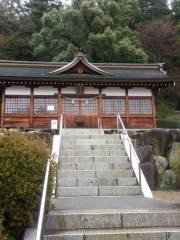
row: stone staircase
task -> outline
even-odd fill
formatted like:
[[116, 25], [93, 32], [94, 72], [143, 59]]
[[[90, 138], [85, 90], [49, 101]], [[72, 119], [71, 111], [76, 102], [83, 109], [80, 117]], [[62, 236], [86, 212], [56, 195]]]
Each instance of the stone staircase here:
[[177, 206], [154, 199], [147, 199], [142, 196], [141, 189], [137, 182], [132, 168], [121, 141], [118, 135], [101, 135], [98, 129], [63, 129], [61, 153], [58, 169], [56, 196], [54, 200], [54, 208], [50, 210], [46, 222], [46, 233], [44, 237], [47, 240], [149, 240], [180, 240], [180, 215], [179, 206]]

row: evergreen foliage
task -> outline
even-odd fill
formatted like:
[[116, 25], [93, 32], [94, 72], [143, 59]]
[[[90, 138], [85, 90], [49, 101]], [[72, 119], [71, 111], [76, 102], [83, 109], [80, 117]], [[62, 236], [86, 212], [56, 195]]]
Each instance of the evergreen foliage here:
[[[0, 136], [0, 205], [0, 209], [4, 217], [4, 226], [12, 232], [16, 237], [22, 234], [25, 228], [32, 225], [32, 223], [37, 222], [37, 216], [39, 208], [45, 171], [47, 160], [49, 157], [49, 151], [46, 144], [42, 140], [38, 139], [33, 139], [29, 138], [23, 134], [19, 133], [2, 132]], [[53, 179], [53, 174], [54, 168], [52, 168], [50, 178], [49, 193], [51, 190]]]
[[[56, 0], [29, 0], [25, 1], [19, 0], [14, 1], [10, 0], [6, 1], [0, 0], [0, 15], [1, 19], [0, 26], [0, 57], [5, 59], [24, 60], [57, 61], [70, 61], [80, 47], [92, 62], [136, 62], [140, 63], [165, 61], [170, 67], [180, 65], [180, 0], [172, 0], [172, 9], [168, 5], [168, 0], [73, 0], [70, 5], [63, 5], [66, 1]], [[7, 43], [1, 42], [1, 35], [7, 36]]]

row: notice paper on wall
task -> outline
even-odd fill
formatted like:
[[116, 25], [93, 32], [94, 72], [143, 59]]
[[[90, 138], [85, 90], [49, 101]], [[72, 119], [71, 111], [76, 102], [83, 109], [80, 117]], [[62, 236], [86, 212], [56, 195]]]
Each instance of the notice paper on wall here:
[[54, 109], [54, 105], [48, 105], [47, 108], [48, 111], [54, 111], [55, 107]]
[[52, 130], [56, 130], [58, 126], [57, 124], [57, 120], [51, 120], [51, 128]]

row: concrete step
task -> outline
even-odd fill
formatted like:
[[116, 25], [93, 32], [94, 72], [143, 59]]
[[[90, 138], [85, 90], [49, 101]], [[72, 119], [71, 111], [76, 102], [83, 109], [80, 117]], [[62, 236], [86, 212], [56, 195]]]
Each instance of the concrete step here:
[[117, 163], [127, 163], [128, 161], [128, 157], [126, 156], [117, 156], [119, 157], [111, 156], [88, 156], [84, 155], [86, 156], [61, 156], [60, 158], [60, 162], [63, 163], [91, 163], [96, 162], [98, 163], [103, 162], [107, 162], [112, 163], [110, 162]]
[[123, 177], [121, 178], [83, 178], [58, 178], [58, 186], [61, 187], [78, 187], [95, 186], [133, 186], [137, 185], [137, 181], [135, 177]]
[[97, 134], [90, 134], [82, 135], [71, 134], [63, 136], [63, 139], [107, 139], [105, 140], [112, 139], [116, 139], [120, 140], [120, 136], [117, 134], [107, 134], [103, 135]]
[[119, 139], [76, 139], [70, 138], [72, 139], [65, 139], [62, 135], [62, 146], [67, 145], [104, 145], [121, 144], [121, 140]]
[[109, 163], [105, 162], [99, 163], [61, 163], [60, 161], [59, 168], [59, 169], [64, 170], [98, 170], [96, 171], [105, 170], [110, 170], [125, 169], [129, 169], [131, 168], [131, 164], [129, 163]]
[[84, 128], [80, 129], [74, 128], [75, 129], [70, 128], [72, 129], [66, 129], [68, 128], [64, 129], [63, 128], [62, 133], [63, 135], [70, 134], [83, 134], [81, 135], [88, 134], [100, 134], [100, 130], [96, 128], [94, 129], [90, 128], [92, 129], [84, 129], [86, 128], [82, 129]]
[[117, 144], [115, 145], [66, 145], [62, 146], [61, 150], [63, 151], [64, 150], [124, 150], [124, 148], [123, 144]]
[[126, 156], [126, 151], [124, 150], [102, 150], [104, 151], [100, 150], [88, 150], [90, 151], [86, 150], [62, 150], [61, 152], [61, 156], [118, 156], [116, 157], [121, 156]]
[[144, 211], [144, 209], [148, 210], [149, 212], [160, 211], [173, 211], [179, 209], [177, 205], [166, 201], [162, 201], [158, 199], [153, 199], [145, 198], [141, 195], [137, 196], [87, 196], [65, 197], [60, 197], [53, 200], [54, 204], [54, 209], [59, 210], [76, 210], [81, 211], [88, 210], [93, 211], [99, 209], [107, 211], [103, 209], [116, 209], [114, 210], [120, 209], [125, 211], [125, 210], [129, 209], [129, 211], [133, 211], [135, 210], [140, 211], [140, 210]]
[[144, 209], [136, 210], [118, 210], [102, 209], [104, 210], [100, 210], [68, 211], [53, 211], [49, 212], [46, 223], [46, 230], [70, 230], [75, 229], [73, 230], [90, 229], [104, 229], [119, 228], [123, 229], [124, 228], [161, 227], [180, 227], [180, 211], [160, 211], [156, 210], [152, 212], [148, 210]]
[[180, 227], [173, 227], [175, 228], [170, 227], [166, 228], [167, 227], [155, 227], [153, 228], [137, 228], [119, 229], [115, 229], [99, 230], [101, 229], [93, 230], [87, 230], [59, 231], [55, 232], [57, 233], [45, 235], [44, 239], [47, 240], [179, 240], [180, 238]]
[[56, 193], [58, 198], [59, 197], [63, 197], [82, 196], [129, 196], [138, 195], [142, 192], [141, 191], [139, 186], [100, 186], [98, 187], [93, 186], [89, 187], [58, 187]]
[[102, 171], [84, 170], [58, 170], [58, 178], [93, 178], [110, 178], [127, 177], [133, 177], [134, 175], [133, 170], [131, 169], [129, 170], [112, 170]]

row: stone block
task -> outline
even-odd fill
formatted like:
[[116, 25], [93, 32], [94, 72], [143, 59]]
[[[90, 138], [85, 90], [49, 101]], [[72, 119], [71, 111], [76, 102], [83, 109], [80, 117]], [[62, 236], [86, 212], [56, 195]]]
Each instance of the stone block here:
[[80, 196], [97, 196], [98, 194], [98, 187], [94, 187], [95, 186], [91, 187], [58, 187], [57, 190], [57, 196], [63, 197]]
[[76, 187], [77, 185], [77, 179], [75, 178], [58, 178], [58, 186], [61, 187]]
[[180, 226], [180, 212], [168, 212], [170, 211], [164, 212], [144, 212], [140, 210], [140, 212], [122, 213], [123, 223], [123, 227], [166, 227], [173, 227]]
[[134, 173], [133, 174], [133, 170], [113, 170], [109, 171], [96, 171], [96, 176], [99, 178], [111, 178], [126, 177], [132, 177]]
[[85, 156], [81, 157], [73, 156], [61, 156], [60, 158], [60, 162], [63, 163], [81, 163], [85, 162], [85, 163], [89, 162], [93, 162], [94, 161], [94, 157], [93, 156], [91, 157], [87, 156], [89, 157]]
[[122, 196], [139, 195], [140, 193], [140, 187], [138, 186], [101, 186], [103, 187], [99, 187], [99, 195], [102, 196]]
[[67, 178], [84, 178], [82, 177], [91, 178], [95, 178], [96, 176], [96, 175], [95, 171], [77, 170], [78, 171], [74, 170], [59, 170], [58, 173], [58, 177]]
[[119, 187], [120, 186], [129, 186], [132, 185], [130, 186], [137, 185], [137, 179], [134, 177], [122, 177], [117, 179]]

